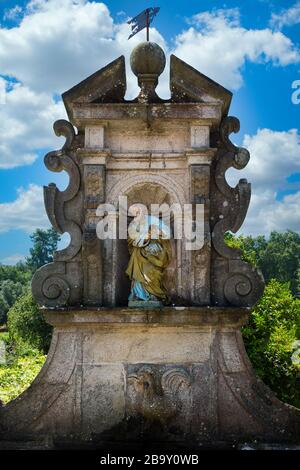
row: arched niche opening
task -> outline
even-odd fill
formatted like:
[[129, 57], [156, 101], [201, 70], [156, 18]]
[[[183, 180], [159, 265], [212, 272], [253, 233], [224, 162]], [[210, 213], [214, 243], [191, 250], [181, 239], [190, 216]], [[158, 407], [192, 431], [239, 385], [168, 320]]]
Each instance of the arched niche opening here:
[[[141, 183], [135, 183], [127, 188], [121, 195], [127, 198], [126, 208], [119, 204], [120, 198], [117, 203], [118, 211], [118, 226], [121, 215], [126, 218], [127, 228], [133, 219], [133, 215], [130, 215], [129, 208], [133, 205], [138, 204], [142, 204], [147, 208], [148, 214], [157, 215], [161, 218], [165, 216], [164, 211], [157, 214], [153, 214], [151, 205], [154, 204], [158, 206], [170, 207], [174, 204], [180, 204], [177, 198], [175, 199], [173, 191], [154, 180]], [[113, 257], [111, 265], [112, 267], [111, 284], [112, 294], [112, 304], [118, 306], [127, 306], [130, 289], [130, 281], [125, 273], [130, 257], [128, 249], [127, 240], [117, 238], [113, 243], [110, 252]], [[169, 295], [171, 304], [179, 304], [180, 290], [178, 270], [181, 264], [181, 240], [175, 240], [172, 235], [174, 232], [174, 215], [171, 211], [170, 216], [171, 246], [172, 250], [171, 262], [164, 272], [164, 284]]]

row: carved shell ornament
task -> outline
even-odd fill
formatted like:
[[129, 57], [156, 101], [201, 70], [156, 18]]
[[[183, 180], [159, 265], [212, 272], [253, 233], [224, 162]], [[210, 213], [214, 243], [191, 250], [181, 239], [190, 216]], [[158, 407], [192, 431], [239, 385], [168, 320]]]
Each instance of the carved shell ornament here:
[[131, 415], [141, 415], [145, 418], [152, 421], [158, 421], [163, 425], [178, 414], [182, 408], [182, 402], [183, 396], [190, 392], [190, 388], [192, 383], [192, 379], [190, 373], [183, 368], [179, 367], [173, 367], [162, 373], [155, 367], [148, 365], [144, 365], [139, 368], [137, 372], [127, 377], [131, 407]]

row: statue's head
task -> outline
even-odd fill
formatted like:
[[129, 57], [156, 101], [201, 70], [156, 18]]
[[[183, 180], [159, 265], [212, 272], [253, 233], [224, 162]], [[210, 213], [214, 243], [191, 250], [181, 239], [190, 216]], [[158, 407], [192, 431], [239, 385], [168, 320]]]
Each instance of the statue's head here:
[[142, 217], [147, 215], [148, 212], [147, 207], [142, 204], [137, 203], [132, 205], [131, 205], [128, 212], [129, 212], [129, 215], [135, 218], [142, 218]]

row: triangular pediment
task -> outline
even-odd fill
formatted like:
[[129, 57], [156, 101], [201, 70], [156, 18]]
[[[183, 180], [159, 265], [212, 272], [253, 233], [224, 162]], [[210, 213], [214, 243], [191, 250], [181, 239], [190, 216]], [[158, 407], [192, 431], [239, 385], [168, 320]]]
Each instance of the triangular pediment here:
[[[121, 56], [64, 93], [62, 97], [69, 117], [72, 121], [73, 110], [73, 106], [79, 104], [114, 103], [120, 103], [129, 102], [124, 99], [126, 91], [126, 79], [125, 60], [124, 56]], [[171, 102], [178, 103], [218, 103], [222, 108], [222, 114], [227, 115], [233, 94], [228, 90], [175, 56], [171, 54], [170, 63], [170, 76]]]
[[126, 91], [126, 83], [125, 60], [124, 56], [121, 56], [103, 68], [99, 70], [78, 84], [73, 87], [62, 95], [63, 100], [69, 116], [72, 114], [72, 105], [79, 103], [118, 103], [123, 102]]
[[211, 102], [209, 103], [217, 102], [222, 104], [223, 114], [227, 114], [232, 98], [232, 93], [219, 84], [214, 81], [175, 56], [176, 55], [171, 55], [170, 62], [170, 78], [171, 100], [173, 102], [180, 102], [184, 103], [191, 102]]

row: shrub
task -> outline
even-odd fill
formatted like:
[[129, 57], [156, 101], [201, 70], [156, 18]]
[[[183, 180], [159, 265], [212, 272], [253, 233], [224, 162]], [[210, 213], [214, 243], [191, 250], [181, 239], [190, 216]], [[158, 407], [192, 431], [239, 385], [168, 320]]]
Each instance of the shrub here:
[[34, 300], [31, 293], [26, 293], [18, 299], [8, 313], [8, 327], [10, 336], [14, 346], [15, 352], [20, 356], [26, 354], [30, 354], [32, 350], [36, 349], [46, 354], [48, 351], [51, 339], [52, 329], [45, 321], [39, 310], [38, 306]]
[[7, 314], [9, 310], [14, 304], [17, 298], [20, 297], [25, 290], [25, 287], [19, 282], [15, 282], [9, 279], [0, 282], [0, 324], [5, 324], [7, 320]]
[[283, 284], [273, 279], [267, 285], [263, 296], [251, 314], [249, 324], [243, 328], [243, 334], [247, 351], [250, 358], [258, 374], [262, 379], [277, 395], [282, 400], [300, 408], [300, 366], [292, 358], [294, 352], [296, 341], [300, 335], [300, 300], [294, 298], [291, 293], [288, 284]]
[[43, 354], [36, 355], [19, 358], [12, 364], [4, 365], [0, 365], [0, 402], [7, 403], [21, 394], [33, 381], [43, 365], [46, 358]]

